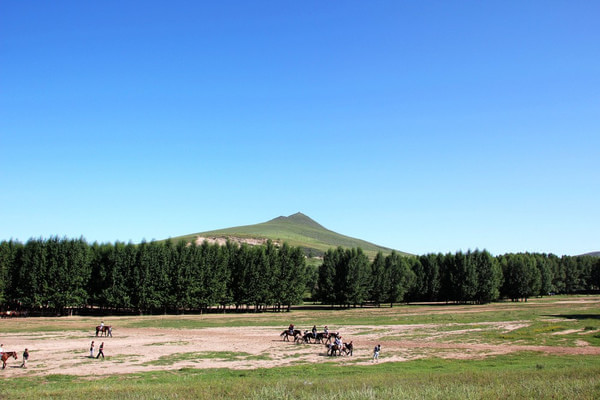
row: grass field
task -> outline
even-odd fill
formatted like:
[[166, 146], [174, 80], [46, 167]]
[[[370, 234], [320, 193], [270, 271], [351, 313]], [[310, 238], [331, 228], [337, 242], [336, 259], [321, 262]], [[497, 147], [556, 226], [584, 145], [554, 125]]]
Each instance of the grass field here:
[[[163, 329], [186, 333], [225, 327], [242, 327], [279, 330], [293, 320], [298, 327], [323, 326], [338, 326], [352, 332], [352, 337], [357, 343], [366, 338], [376, 338], [385, 344], [380, 363], [371, 363], [369, 350], [365, 349], [354, 357], [322, 358], [315, 362], [302, 361], [302, 351], [313, 351], [314, 347], [277, 342], [273, 344], [291, 352], [283, 357], [292, 361], [281, 367], [271, 354], [234, 351], [189, 351], [163, 356], [149, 362], [161, 370], [133, 373], [96, 376], [92, 373], [83, 375], [39, 374], [33, 368], [24, 375], [8, 377], [9, 369], [0, 373], [0, 399], [79, 399], [102, 398], [143, 399], [232, 399], [433, 399], [600, 399], [600, 296], [558, 296], [521, 303], [507, 302], [481, 306], [449, 305], [415, 305], [376, 309], [324, 310], [296, 310], [289, 313], [121, 317], [109, 317], [112, 323], [128, 330]], [[97, 319], [76, 317], [23, 319], [18, 322], [1, 321], [2, 333], [8, 332], [35, 340], [36, 336], [50, 332], [53, 336], [67, 330], [75, 341], [79, 330], [84, 334]], [[211, 368], [177, 367], [183, 363], [199, 363], [208, 359], [214, 359], [232, 368]], [[186, 344], [186, 340], [174, 341], [165, 337], [164, 342], [151, 343], [145, 348], [156, 349]], [[103, 365], [126, 363], [140, 355], [127, 354], [107, 358]], [[271, 361], [278, 366], [266, 367]]]

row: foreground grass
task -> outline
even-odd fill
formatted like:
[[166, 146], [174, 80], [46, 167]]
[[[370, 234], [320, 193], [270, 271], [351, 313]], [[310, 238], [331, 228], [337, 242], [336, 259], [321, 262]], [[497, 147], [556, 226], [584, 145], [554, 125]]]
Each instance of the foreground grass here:
[[386, 363], [362, 366], [342, 366], [329, 364], [250, 370], [235, 370], [221, 369], [205, 370], [185, 369], [173, 372], [156, 372], [114, 376], [96, 379], [60, 375], [26, 378], [14, 378], [0, 385], [0, 398], [15, 399], [78, 399], [101, 398], [138, 399], [324, 399], [455, 399], [514, 399], [529, 398], [600, 399], [600, 364], [595, 356], [547, 356], [535, 353], [522, 353], [508, 356], [493, 357], [482, 360], [446, 360], [434, 358], [401, 363]]

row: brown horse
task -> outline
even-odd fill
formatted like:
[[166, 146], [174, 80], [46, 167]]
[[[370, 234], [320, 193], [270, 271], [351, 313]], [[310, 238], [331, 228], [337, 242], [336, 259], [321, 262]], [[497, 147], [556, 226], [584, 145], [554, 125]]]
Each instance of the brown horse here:
[[100, 336], [104, 336], [108, 337], [108, 336], [112, 337], [112, 326], [97, 326], [96, 329], [96, 335], [97, 337], [100, 332]]
[[[283, 338], [282, 340], [289, 341], [289, 336], [293, 336], [289, 333], [291, 332], [287, 329], [280, 334]], [[292, 331], [294, 332], [293, 333], [294, 341], [298, 340], [299, 337], [301, 337], [301, 331], [296, 329]]]
[[347, 355], [353, 356], [353, 343], [352, 341], [349, 343], [343, 343], [343, 347], [342, 349], [345, 353]]
[[326, 344], [327, 349], [327, 355], [330, 356], [341, 355], [342, 347], [337, 345], [338, 344]]
[[[330, 343], [335, 340], [334, 339], [338, 338], [338, 334], [336, 333], [329, 333], [329, 336], [327, 337], [327, 341], [325, 342]], [[341, 335], [340, 336], [341, 338]]]
[[3, 352], [1, 358], [3, 365], [2, 369], [5, 369], [6, 365], [6, 360], [7, 362], [8, 358], [12, 357], [15, 359], [17, 359], [17, 353], [13, 351], [14, 352]]
[[322, 343], [325, 339], [325, 333], [321, 332], [317, 332], [316, 336], [311, 332], [306, 331], [302, 338], [305, 343], [311, 343], [311, 340], [314, 340], [314, 343]]

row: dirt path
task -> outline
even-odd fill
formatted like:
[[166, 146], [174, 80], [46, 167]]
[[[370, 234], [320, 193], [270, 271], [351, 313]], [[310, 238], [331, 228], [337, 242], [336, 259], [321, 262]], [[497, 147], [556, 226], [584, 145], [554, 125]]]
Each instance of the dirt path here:
[[[339, 363], [366, 364], [371, 362], [371, 350], [376, 343], [382, 344], [381, 362], [402, 361], [431, 356], [450, 358], [475, 358], [521, 351], [536, 351], [551, 354], [581, 354], [600, 355], [600, 348], [591, 346], [569, 347], [514, 345], [501, 345], [478, 343], [458, 343], [444, 342], [443, 338], [403, 339], [403, 335], [409, 335], [417, 329], [434, 326], [420, 325], [360, 326], [338, 327], [344, 335], [343, 341], [353, 341], [356, 350], [353, 356], [331, 358], [327, 356], [325, 345], [315, 344], [296, 344], [282, 341], [277, 330], [272, 327], [185, 329], [114, 329], [112, 338], [98, 338], [80, 331], [70, 331], [35, 334], [3, 334], [1, 339], [6, 351], [18, 350], [19, 360], [9, 359], [6, 370], [0, 371], [0, 376], [6, 377], [31, 375], [64, 374], [87, 376], [128, 373], [158, 370], [176, 370], [182, 368], [222, 368], [245, 369], [291, 365], [299, 363], [318, 363], [335, 361]], [[93, 339], [97, 348], [104, 340], [106, 360], [89, 358], [89, 345]], [[27, 369], [19, 368], [24, 347], [29, 347], [30, 357]], [[514, 321], [495, 327], [509, 330], [522, 325]]]

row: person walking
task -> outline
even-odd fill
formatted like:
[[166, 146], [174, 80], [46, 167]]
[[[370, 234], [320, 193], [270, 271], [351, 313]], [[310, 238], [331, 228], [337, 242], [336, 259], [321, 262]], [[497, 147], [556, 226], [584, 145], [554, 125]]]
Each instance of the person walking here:
[[92, 341], [90, 347], [90, 358], [94, 358], [94, 341]]
[[28, 349], [26, 347], [25, 349], [22, 356], [23, 360], [21, 367], [22, 368], [27, 368], [26, 365], [27, 362], [29, 357]]
[[381, 348], [380, 344], [379, 344], [374, 347], [373, 360], [372, 362], [378, 362], [378, 360]]
[[98, 353], [96, 357], [97, 360], [101, 354], [104, 360], [105, 357], [103, 351], [104, 343], [103, 341], [99, 347], [98, 352]]

